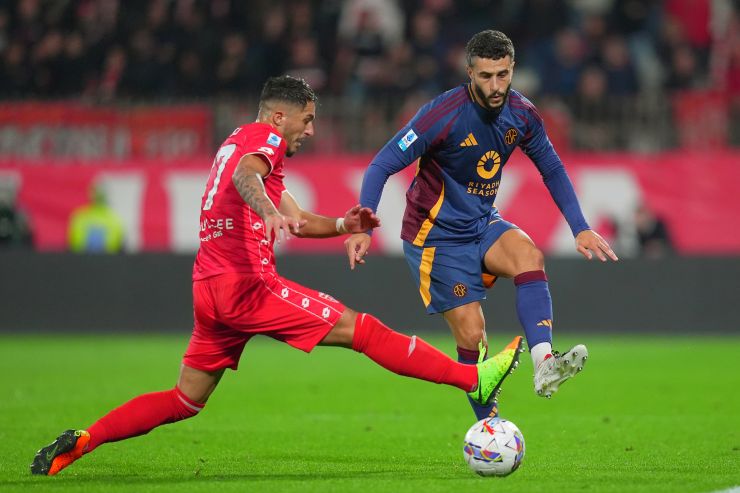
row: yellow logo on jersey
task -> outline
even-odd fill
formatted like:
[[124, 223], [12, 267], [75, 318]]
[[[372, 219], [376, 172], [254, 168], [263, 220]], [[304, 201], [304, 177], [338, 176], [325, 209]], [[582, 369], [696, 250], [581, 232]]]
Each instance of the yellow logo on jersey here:
[[518, 135], [517, 129], [513, 128], [509, 128], [505, 134], [504, 140], [507, 145], [511, 145], [515, 142]]
[[[490, 179], [494, 177], [498, 171], [500, 167], [501, 163], [501, 158], [499, 154], [495, 151], [491, 150], [484, 154], [480, 159], [477, 165], [477, 172], [479, 176], [485, 179]], [[490, 170], [485, 168], [490, 160], [493, 164]]]
[[462, 147], [477, 146], [478, 144], [473, 134], [474, 133], [469, 133], [469, 134], [465, 140], [461, 143], [460, 142], [460, 147]]
[[545, 319], [538, 323], [537, 322], [537, 326], [542, 326], [550, 328], [552, 328], [552, 320], [550, 319]]

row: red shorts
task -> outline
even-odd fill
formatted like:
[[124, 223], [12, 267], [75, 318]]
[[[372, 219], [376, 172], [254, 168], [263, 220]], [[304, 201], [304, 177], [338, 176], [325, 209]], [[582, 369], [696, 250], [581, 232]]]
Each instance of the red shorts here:
[[193, 282], [194, 314], [194, 330], [183, 360], [187, 366], [206, 371], [213, 371], [224, 368], [237, 369], [239, 359], [245, 345], [253, 335], [262, 334], [287, 343], [308, 353], [320, 342], [339, 320], [345, 309], [344, 305], [328, 295], [300, 285], [273, 273], [258, 274], [224, 274]]

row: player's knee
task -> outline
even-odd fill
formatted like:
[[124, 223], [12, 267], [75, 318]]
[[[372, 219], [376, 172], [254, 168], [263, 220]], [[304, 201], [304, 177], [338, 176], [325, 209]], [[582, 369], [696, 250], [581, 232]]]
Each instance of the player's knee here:
[[177, 413], [176, 420], [182, 420], [196, 416], [205, 406], [206, 402], [199, 402], [187, 396], [177, 385], [171, 392]]
[[455, 328], [456, 341], [459, 346], [464, 348], [473, 350], [478, 348], [478, 344], [483, 340], [484, 334], [483, 330], [475, 320], [475, 323], [464, 324], [460, 324]]
[[521, 251], [517, 256], [517, 274], [532, 271], [544, 270], [545, 261], [543, 252], [536, 247], [532, 246], [531, 248]]
[[357, 312], [347, 308], [342, 315], [339, 320], [319, 344], [321, 345], [334, 346], [339, 346], [351, 348], [354, 336], [356, 319], [357, 319]]
[[444, 313], [444, 317], [448, 324], [453, 334], [458, 345], [463, 348], [472, 350], [477, 349], [479, 342], [483, 339], [485, 323], [480, 307], [478, 303], [461, 306]]

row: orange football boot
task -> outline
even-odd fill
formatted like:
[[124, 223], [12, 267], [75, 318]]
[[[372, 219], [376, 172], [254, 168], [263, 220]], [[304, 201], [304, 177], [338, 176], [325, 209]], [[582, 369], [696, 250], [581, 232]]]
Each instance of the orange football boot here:
[[90, 436], [88, 432], [84, 430], [67, 430], [60, 435], [57, 439], [47, 446], [38, 451], [30, 467], [32, 475], [54, 475], [81, 457], [90, 440]]

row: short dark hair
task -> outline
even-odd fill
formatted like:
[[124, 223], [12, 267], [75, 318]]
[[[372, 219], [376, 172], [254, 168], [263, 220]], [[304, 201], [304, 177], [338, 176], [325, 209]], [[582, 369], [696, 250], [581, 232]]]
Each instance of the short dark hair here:
[[287, 75], [275, 77], [271, 77], [265, 83], [262, 90], [260, 98], [260, 109], [264, 103], [270, 101], [279, 101], [297, 105], [303, 108], [310, 102], [316, 102], [318, 98], [314, 92], [305, 80]]
[[466, 59], [468, 66], [472, 66], [474, 57], [486, 58], [496, 60], [503, 58], [508, 55], [513, 62], [515, 55], [515, 51], [512, 41], [504, 33], [494, 30], [485, 30], [474, 35], [470, 40], [466, 46]]

